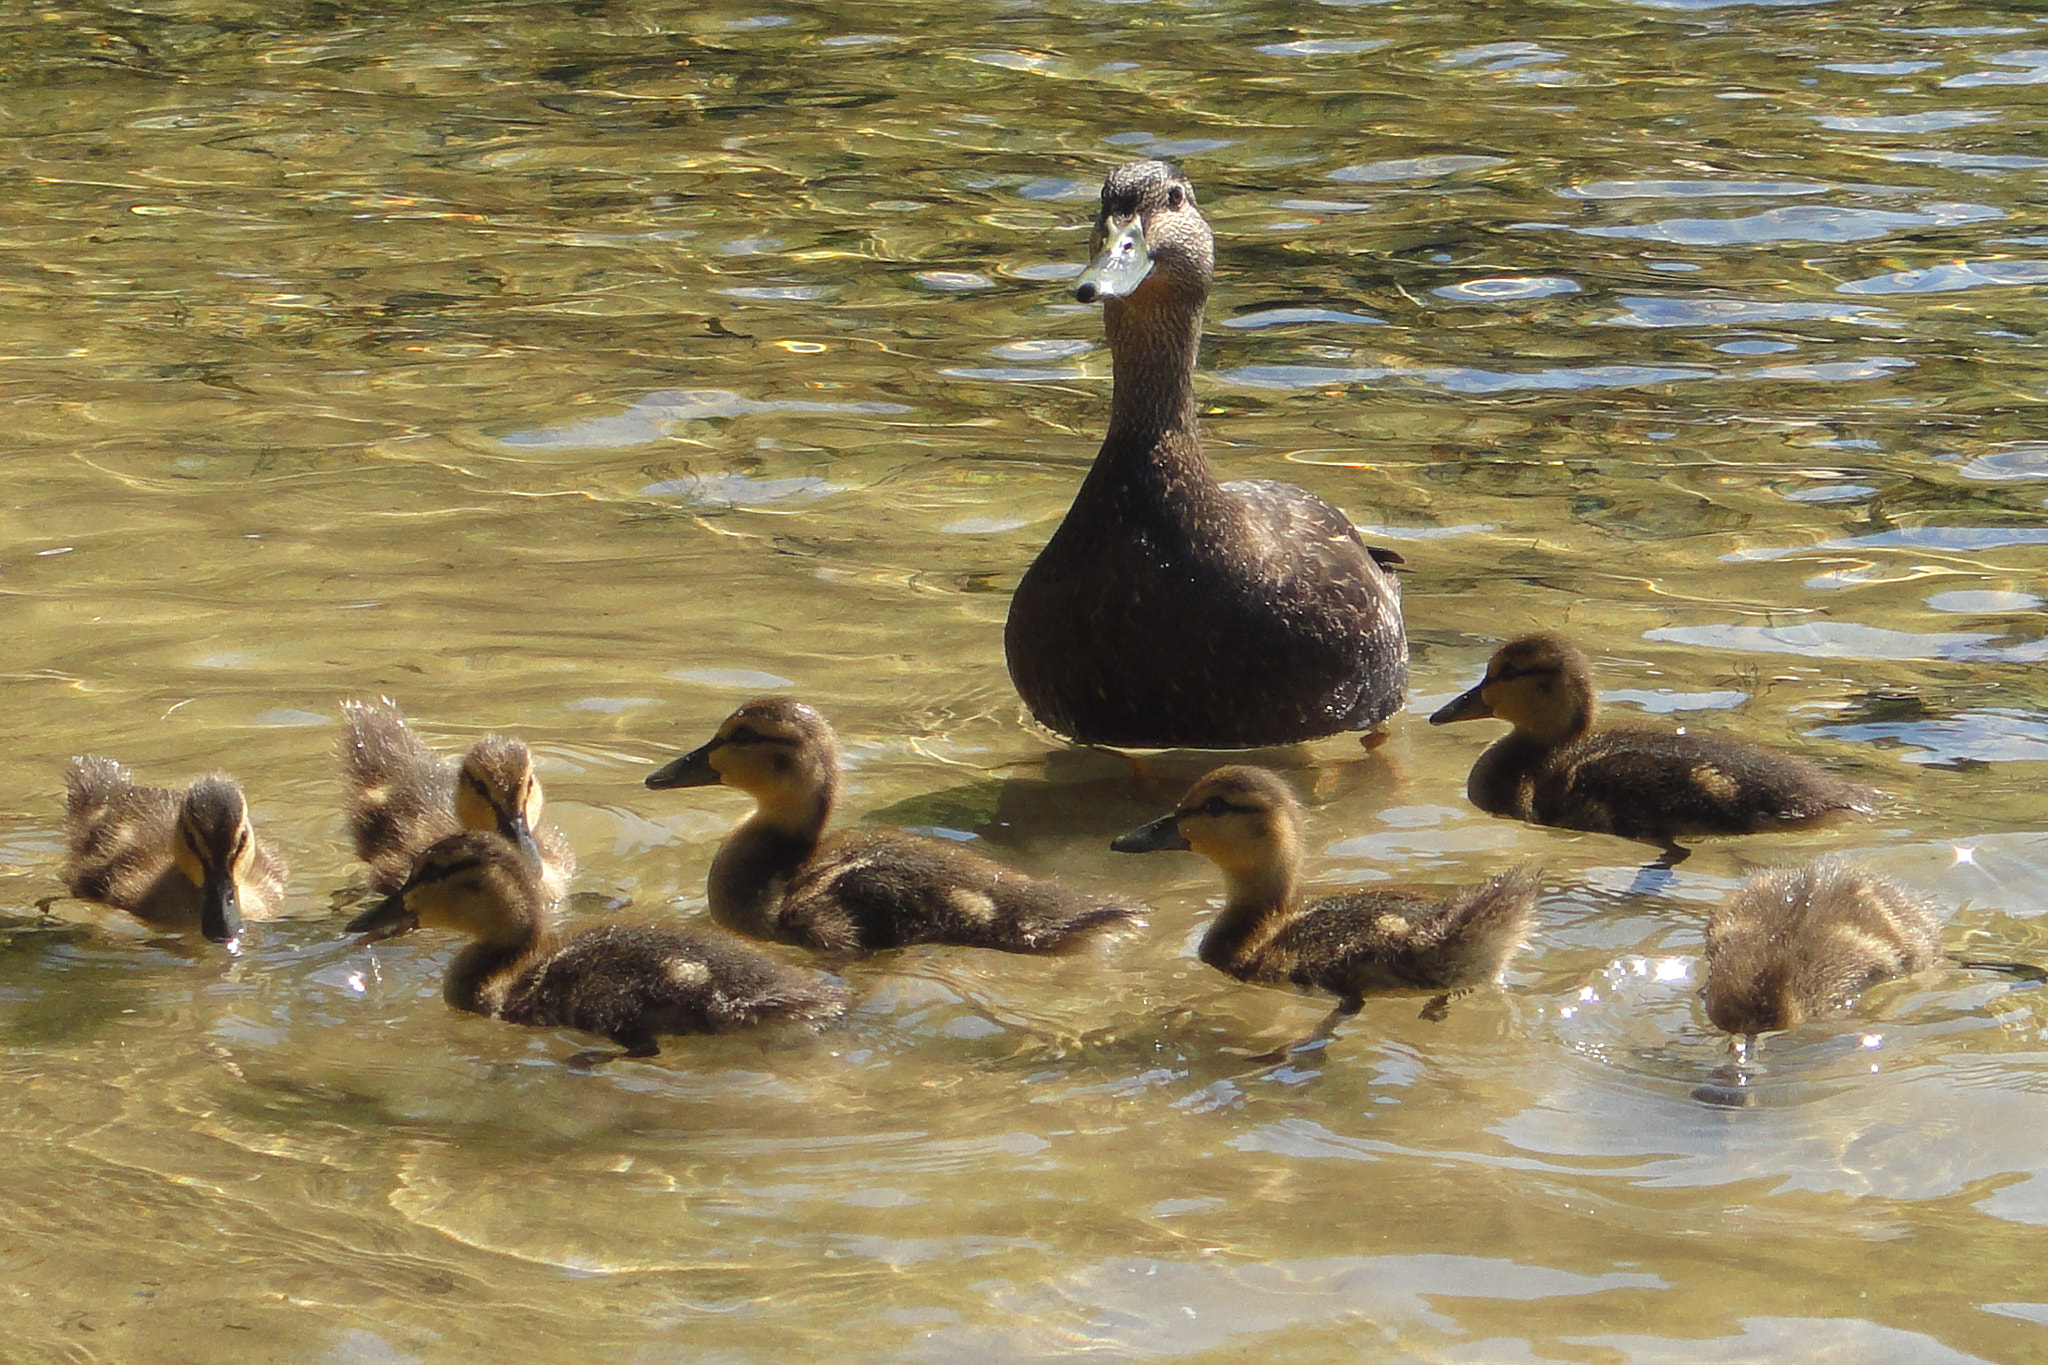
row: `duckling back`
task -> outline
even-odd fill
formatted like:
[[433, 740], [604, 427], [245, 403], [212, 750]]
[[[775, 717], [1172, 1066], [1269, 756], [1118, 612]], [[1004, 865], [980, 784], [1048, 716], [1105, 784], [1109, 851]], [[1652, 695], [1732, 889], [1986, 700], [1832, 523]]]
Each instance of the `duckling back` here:
[[404, 884], [423, 850], [460, 829], [454, 813], [452, 769], [415, 737], [395, 704], [387, 698], [373, 702], [343, 701], [339, 752], [348, 827], [358, 857], [369, 866], [371, 887], [378, 895], [390, 894]]
[[[66, 826], [68, 849], [63, 878], [71, 895], [132, 912], [152, 922], [170, 922], [181, 918], [176, 907], [162, 903], [176, 897], [178, 887], [157, 885], [170, 866], [179, 795], [166, 789], [138, 786], [119, 763], [101, 756], [74, 757], [67, 771]], [[196, 887], [191, 890], [196, 914]]]
[[1716, 737], [1630, 728], [1599, 730], [1526, 764], [1520, 762], [1519, 741], [1511, 735], [1488, 750], [1470, 776], [1467, 795], [1482, 809], [1556, 827], [1604, 832], [1655, 844], [1679, 837], [1757, 833], [1806, 826], [1838, 812], [1875, 810], [1874, 790], [1836, 777], [1802, 759], [1745, 742]]
[[1522, 865], [1479, 884], [1438, 891], [1364, 888], [1315, 901], [1289, 920], [1253, 953], [1228, 964], [1212, 959], [1210, 943], [1203, 944], [1203, 959], [1242, 979], [1288, 983], [1351, 998], [1379, 991], [1406, 989], [1444, 990], [1494, 980], [1526, 943], [1533, 929], [1538, 879], [1534, 868]]
[[846, 987], [823, 974], [785, 964], [724, 936], [652, 928], [608, 926], [579, 933], [560, 951], [524, 971], [505, 993], [497, 1017], [524, 1025], [569, 1027], [604, 1035], [636, 1054], [651, 1055], [658, 1035], [722, 1032], [776, 1022], [819, 1023], [842, 1014], [848, 1001]]
[[986, 948], [1017, 953], [1062, 953], [1080, 950], [1093, 937], [1134, 923], [1141, 907], [1116, 897], [1088, 896], [1019, 873], [959, 847], [901, 834], [878, 832], [851, 835], [828, 842], [794, 876], [772, 918], [773, 937], [821, 950], [870, 951], [926, 943]]
[[1839, 1006], [1878, 981], [1924, 969], [1939, 957], [1940, 922], [1933, 907], [1908, 889], [1831, 857], [1798, 867], [1767, 870], [1754, 876], [1730, 900], [1714, 910], [1706, 932], [1707, 979], [1703, 997], [1712, 1024], [1730, 1034], [1751, 1035], [1787, 1028]]

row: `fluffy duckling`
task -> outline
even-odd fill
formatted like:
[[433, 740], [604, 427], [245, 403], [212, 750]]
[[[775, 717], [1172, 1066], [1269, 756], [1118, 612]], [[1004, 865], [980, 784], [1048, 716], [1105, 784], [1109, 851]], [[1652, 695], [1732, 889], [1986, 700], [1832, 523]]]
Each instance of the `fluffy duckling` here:
[[1609, 833], [1663, 847], [1666, 866], [1689, 856], [1677, 837], [1744, 834], [1808, 826], [1840, 811], [1871, 812], [1878, 793], [1830, 775], [1806, 761], [1749, 743], [1717, 737], [1634, 728], [1595, 730], [1595, 689], [1589, 664], [1580, 650], [1558, 635], [1544, 633], [1511, 640], [1495, 651], [1482, 682], [1433, 713], [1431, 724], [1495, 717], [1509, 721], [1514, 729], [1483, 752], [1468, 776], [1467, 797], [1482, 810], [1555, 827]]
[[426, 850], [399, 891], [350, 922], [347, 931], [386, 939], [420, 927], [452, 929], [474, 940], [454, 959], [444, 983], [443, 998], [455, 1008], [524, 1025], [573, 1028], [606, 1036], [633, 1057], [657, 1056], [660, 1035], [721, 1032], [778, 1021], [820, 1022], [844, 1013], [846, 989], [824, 974], [775, 961], [733, 938], [663, 929], [609, 926], [584, 931], [555, 948], [537, 879], [517, 847], [494, 832], [467, 831], [447, 837]]
[[709, 742], [646, 777], [653, 790], [726, 784], [754, 796], [757, 809], [728, 834], [711, 863], [708, 890], [711, 913], [720, 922], [743, 933], [823, 950], [866, 951], [926, 942], [1028, 953], [1073, 951], [1097, 934], [1134, 923], [1141, 907], [1117, 898], [1080, 895], [1018, 873], [954, 845], [889, 830], [824, 837], [840, 781], [835, 734], [822, 716], [806, 704], [782, 698], [750, 701], [726, 719]]
[[1743, 1037], [1789, 1028], [1839, 1006], [1876, 982], [1925, 969], [1939, 957], [1940, 922], [1932, 905], [1904, 887], [1829, 857], [1797, 867], [1767, 870], [1752, 877], [1732, 899], [1715, 908], [1706, 931], [1707, 978], [1703, 993], [1709, 1019], [1720, 1030]]
[[154, 926], [175, 930], [197, 929], [210, 941], [226, 943], [238, 938], [244, 918], [269, 917], [280, 905], [287, 871], [281, 858], [255, 835], [241, 790], [229, 776], [201, 777], [182, 792], [137, 785], [119, 764], [103, 756], [74, 757], [67, 773], [66, 825], [69, 847], [64, 876], [71, 895], [121, 909]]
[[343, 701], [343, 728], [339, 750], [349, 827], [358, 856], [370, 866], [372, 891], [387, 896], [404, 884], [424, 849], [459, 830], [494, 830], [515, 844], [540, 875], [543, 894], [551, 902], [565, 894], [574, 870], [574, 853], [560, 830], [540, 822], [545, 799], [526, 744], [512, 737], [494, 734], [483, 737], [452, 768], [414, 736], [394, 702], [384, 698], [374, 703]]
[[1530, 936], [1537, 885], [1534, 868], [1518, 867], [1477, 886], [1443, 890], [1366, 887], [1305, 903], [1299, 893], [1301, 806], [1287, 784], [1271, 771], [1242, 765], [1217, 768], [1193, 784], [1173, 813], [1115, 839], [1111, 848], [1124, 852], [1190, 849], [1214, 861], [1226, 877], [1226, 903], [1203, 937], [1198, 954], [1205, 963], [1241, 981], [1321, 990], [1338, 996], [1339, 1005], [1310, 1040], [1326, 1036], [1337, 1023], [1360, 1008], [1366, 993], [1402, 989], [1449, 991], [1494, 979]]
[[1201, 449], [1193, 380], [1213, 268], [1213, 240], [1186, 174], [1164, 161], [1141, 161], [1113, 169], [1104, 185], [1090, 249], [1096, 259], [1075, 287], [1080, 302], [1101, 301], [1114, 370], [1108, 433], [1068, 513], [1015, 590], [1004, 635], [1009, 672], [1031, 715], [1050, 729], [1081, 743], [1131, 748], [1241, 748], [1281, 744], [1376, 727], [1401, 706], [1407, 679], [1407, 649], [1393, 552], [1368, 548], [1342, 512], [1298, 487], [1265, 479], [1218, 483]]

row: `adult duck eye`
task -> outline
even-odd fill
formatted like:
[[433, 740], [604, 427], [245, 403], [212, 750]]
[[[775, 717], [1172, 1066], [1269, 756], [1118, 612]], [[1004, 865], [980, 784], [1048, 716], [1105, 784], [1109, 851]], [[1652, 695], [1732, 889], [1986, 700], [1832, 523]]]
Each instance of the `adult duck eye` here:
[[1170, 210], [1178, 210], [1184, 207], [1185, 197], [1183, 189], [1177, 185], [1168, 188], [1167, 197], [1167, 205]]

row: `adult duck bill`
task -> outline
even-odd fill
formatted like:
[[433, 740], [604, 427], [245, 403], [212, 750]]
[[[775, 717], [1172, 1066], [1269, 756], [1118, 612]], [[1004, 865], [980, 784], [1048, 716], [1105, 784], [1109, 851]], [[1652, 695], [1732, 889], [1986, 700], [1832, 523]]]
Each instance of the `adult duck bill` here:
[[710, 761], [710, 751], [718, 741], [714, 740], [668, 763], [643, 779], [646, 787], [657, 790], [721, 784], [721, 777]]
[[1080, 276], [1075, 286], [1075, 298], [1083, 303], [1129, 296], [1151, 271], [1152, 263], [1141, 222], [1136, 217], [1115, 232], [1093, 262]]
[[1429, 717], [1429, 724], [1439, 725], [1461, 721], [1494, 717], [1495, 713], [1489, 703], [1482, 697], [1483, 683], [1465, 692], [1443, 706]]
[[1180, 831], [1176, 813], [1168, 815], [1122, 835], [1113, 840], [1110, 846], [1113, 851], [1131, 853], [1189, 849], [1190, 845]]

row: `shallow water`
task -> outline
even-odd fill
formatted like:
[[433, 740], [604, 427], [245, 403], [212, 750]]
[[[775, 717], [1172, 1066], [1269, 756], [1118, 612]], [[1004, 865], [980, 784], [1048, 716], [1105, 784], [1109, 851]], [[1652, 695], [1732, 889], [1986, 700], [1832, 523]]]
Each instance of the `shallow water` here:
[[[151, 1], [0, 16], [7, 198], [0, 262], [10, 481], [1, 603], [13, 648], [0, 848], [4, 1333], [10, 1359], [63, 1361], [611, 1359], [653, 1361], [2023, 1361], [2043, 1358], [2048, 993], [1952, 966], [1872, 991], [1849, 1017], [1768, 1040], [1743, 1109], [1695, 1100], [1725, 1056], [1695, 1001], [1703, 916], [1751, 867], [1845, 850], [1941, 899], [1952, 947], [1978, 957], [2046, 958], [2044, 503], [2041, 117], [2048, 24], [2022, 6], [1249, 4], [475, 4], [463, 8]], [[1148, 778], [1027, 729], [1001, 663], [1006, 594], [1065, 508], [1101, 428], [1109, 384], [1097, 313], [1068, 301], [1103, 169], [1143, 154], [1182, 160], [1220, 239], [1200, 398], [1218, 467], [1312, 486], [1405, 555], [1415, 697], [1380, 751], [1341, 739], [1269, 756], [1312, 794], [1313, 880], [1468, 880], [1523, 856], [1547, 862], [1540, 933], [1505, 983], [1424, 1022], [1419, 999], [1375, 999], [1326, 1051], [1262, 1071], [1245, 1058], [1312, 1025], [1322, 1004], [1227, 982], [1191, 957], [1217, 885], [1189, 855], [1113, 856], [1106, 838], [1160, 812], [1206, 758], [1161, 758]], [[532, 741], [590, 893], [570, 913], [693, 919], [733, 793], [644, 791], [638, 778], [761, 691], [805, 696], [841, 727], [851, 814], [968, 835], [1008, 859], [1153, 902], [1147, 935], [1098, 957], [1039, 962], [925, 949], [848, 965], [856, 1012], [823, 1036], [680, 1040], [658, 1061], [567, 1071], [588, 1040], [452, 1015], [437, 998], [447, 941], [357, 947], [338, 931], [349, 878], [331, 763], [340, 698], [389, 692], [447, 749], [495, 726]], [[1508, 633], [1565, 628], [1595, 651], [1613, 707], [1795, 747], [1895, 794], [1876, 822], [1706, 847], [1661, 884], [1633, 845], [1487, 820], [1461, 798], [1487, 726], [1423, 726]], [[62, 763], [106, 751], [154, 781], [231, 767], [294, 866], [290, 909], [230, 960], [55, 901]]]

